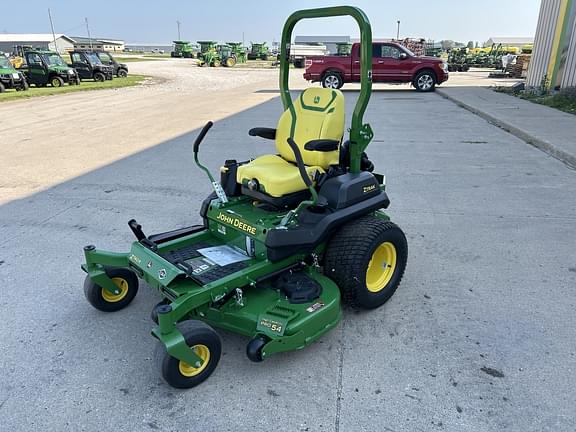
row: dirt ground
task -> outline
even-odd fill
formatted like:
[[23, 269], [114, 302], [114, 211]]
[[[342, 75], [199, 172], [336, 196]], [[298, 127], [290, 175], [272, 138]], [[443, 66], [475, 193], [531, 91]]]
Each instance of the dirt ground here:
[[[156, 78], [150, 84], [138, 87], [37, 98], [0, 104], [0, 142], [11, 144], [2, 146], [3, 156], [0, 162], [0, 204], [38, 191], [195, 129], [209, 120], [218, 120], [267, 101], [278, 96], [278, 69], [249, 69], [201, 68], [196, 66], [194, 60], [172, 59], [163, 61], [146, 61], [129, 63], [131, 73], [150, 75]], [[488, 80], [486, 71], [473, 70], [467, 73], [454, 73], [444, 86], [509, 84], [510, 80]], [[292, 88], [303, 88], [309, 84], [303, 80], [300, 70], [293, 70], [291, 76]], [[36, 146], [30, 146], [30, 142], [43, 142], [47, 153], [39, 152]], [[375, 88], [408, 88], [408, 85], [375, 85]], [[355, 89], [359, 85], [353, 84], [344, 88]]]

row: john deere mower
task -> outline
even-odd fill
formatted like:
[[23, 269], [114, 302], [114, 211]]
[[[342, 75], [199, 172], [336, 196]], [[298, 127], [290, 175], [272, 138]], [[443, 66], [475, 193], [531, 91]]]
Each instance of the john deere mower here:
[[[141, 225], [133, 219], [127, 222], [136, 239], [128, 253], [104, 252], [91, 245], [84, 248], [85, 262], [81, 268], [88, 274], [83, 289], [90, 304], [103, 312], [117, 311], [127, 307], [137, 294], [139, 278], [158, 292], [163, 300], [152, 309], [153, 335], [158, 341], [155, 357], [161, 376], [173, 387], [189, 388], [200, 384], [214, 372], [221, 355], [221, 340], [214, 328], [235, 332], [250, 338], [245, 351], [250, 360], [259, 362], [276, 353], [305, 348], [338, 324], [341, 318], [342, 302], [361, 309], [374, 309], [384, 304], [395, 292], [403, 275], [407, 259], [406, 237], [383, 210], [389, 206], [383, 176], [372, 172], [374, 168], [365, 151], [374, 134], [369, 124], [362, 123], [371, 93], [372, 40], [370, 22], [359, 8], [343, 6], [297, 11], [288, 18], [282, 33], [280, 68], [280, 89], [284, 111], [275, 128], [256, 127], [249, 130], [248, 135], [271, 141], [271, 153], [246, 161], [226, 160], [220, 171], [220, 181], [216, 181], [199, 159], [199, 147], [213, 123], [206, 123], [193, 145], [194, 161], [209, 179], [215, 191], [204, 200], [200, 210], [204, 224], [146, 236]], [[352, 117], [349, 137], [345, 138], [345, 107], [343, 94], [336, 89], [308, 88], [292, 100], [289, 88], [289, 49], [293, 27], [302, 19], [351, 15], [358, 23], [361, 33], [361, 89]]]

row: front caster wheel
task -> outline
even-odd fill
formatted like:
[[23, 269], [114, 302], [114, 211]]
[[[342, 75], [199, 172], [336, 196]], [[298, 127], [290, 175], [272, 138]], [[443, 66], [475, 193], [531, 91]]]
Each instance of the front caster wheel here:
[[131, 303], [138, 291], [138, 278], [132, 271], [122, 268], [107, 269], [107, 275], [118, 287], [120, 291], [118, 294], [114, 294], [94, 283], [89, 276], [86, 277], [84, 285], [84, 293], [89, 303], [95, 308], [101, 311], [108, 312], [114, 312], [123, 309]]
[[158, 325], [158, 308], [167, 304], [169, 304], [169, 300], [165, 299], [155, 305], [151, 312], [150, 317], [153, 322]]
[[262, 362], [264, 359], [262, 355], [262, 351], [263, 347], [267, 344], [269, 340], [263, 336], [257, 336], [251, 340], [248, 344], [246, 350], [246, 354], [249, 359], [254, 362]]
[[171, 356], [168, 353], [164, 344], [159, 341], [155, 353], [156, 364], [160, 371], [162, 378], [172, 387], [184, 389], [195, 387], [208, 378], [214, 371], [219, 361], [221, 354], [221, 340], [217, 333], [208, 325], [200, 321], [192, 320], [188, 320], [178, 324], [178, 328], [182, 334], [186, 342], [202, 360], [202, 364], [190, 365]]

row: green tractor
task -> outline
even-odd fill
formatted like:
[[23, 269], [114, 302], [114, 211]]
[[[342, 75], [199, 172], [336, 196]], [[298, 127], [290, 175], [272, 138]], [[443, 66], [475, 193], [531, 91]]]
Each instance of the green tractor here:
[[170, 53], [171, 57], [176, 58], [194, 58], [194, 48], [192, 44], [188, 41], [173, 41], [174, 47], [173, 51]]
[[461, 48], [454, 48], [449, 51], [448, 56], [448, 68], [449, 72], [466, 72], [469, 70], [470, 66], [468, 62], [469, 57], [468, 54], [468, 50], [465, 46]]
[[[257, 363], [274, 354], [304, 348], [338, 325], [341, 319], [343, 302], [360, 309], [379, 308], [394, 294], [403, 276], [407, 260], [407, 243], [405, 235], [383, 210], [390, 202], [385, 190], [385, 177], [372, 172], [374, 167], [364, 152], [374, 136], [372, 128], [362, 120], [371, 95], [372, 46], [371, 26], [365, 14], [356, 7], [344, 6], [297, 11], [289, 17], [283, 28], [280, 61], [280, 92], [284, 111], [275, 128], [256, 127], [249, 130], [248, 135], [272, 141], [271, 153], [244, 162], [228, 159], [220, 170], [219, 182], [199, 160], [199, 146], [213, 125], [208, 121], [193, 144], [194, 162], [207, 176], [214, 190], [204, 201], [200, 210], [203, 224], [148, 236], [133, 218], [128, 224], [136, 238], [128, 253], [106, 252], [91, 245], [84, 247], [85, 295], [92, 307], [105, 312], [117, 311], [127, 307], [137, 294], [140, 278], [164, 299], [152, 310], [153, 336], [158, 340], [155, 358], [160, 374], [167, 383], [178, 388], [191, 388], [205, 381], [215, 370], [222, 352], [221, 340], [214, 327], [250, 338], [245, 351], [249, 359]], [[289, 88], [289, 48], [293, 27], [302, 19], [352, 15], [360, 28], [361, 52], [360, 75], [361, 87], [351, 119], [349, 137], [345, 138], [345, 103], [343, 93], [336, 89], [308, 88], [293, 100]]]
[[246, 63], [247, 58], [246, 54], [246, 49], [241, 42], [227, 42], [227, 45], [231, 47], [233, 53], [236, 59], [237, 63]]
[[227, 67], [231, 67], [235, 66], [237, 62], [237, 58], [231, 46], [227, 44], [220, 44], [222, 45], [217, 45], [216, 50], [219, 57], [222, 65]]
[[251, 48], [247, 55], [247, 60], [256, 60], [258, 59], [263, 60], [267, 60], [268, 58], [269, 51], [266, 43], [255, 43], [251, 42]]
[[217, 67], [221, 66], [221, 59], [217, 47], [217, 41], [199, 41], [197, 42], [200, 46], [200, 51], [198, 54], [198, 66], [206, 66]]
[[0, 54], [0, 93], [2, 93], [7, 89], [14, 89], [17, 91], [25, 91], [29, 89], [29, 86], [26, 80], [24, 73], [17, 70], [15, 68], [8, 58], [1, 53]]

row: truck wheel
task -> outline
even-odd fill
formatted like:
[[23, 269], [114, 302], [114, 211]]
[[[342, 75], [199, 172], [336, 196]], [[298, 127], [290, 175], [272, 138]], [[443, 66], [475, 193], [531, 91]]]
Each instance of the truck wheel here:
[[428, 70], [425, 70], [418, 73], [414, 79], [413, 84], [417, 91], [422, 92], [430, 92], [435, 90], [436, 82], [436, 78], [433, 72]]
[[61, 87], [65, 84], [64, 83], [63, 79], [57, 76], [50, 78], [50, 83], [52, 87]]
[[324, 274], [334, 280], [340, 288], [343, 300], [353, 307], [365, 309], [374, 309], [384, 304], [395, 292], [403, 276], [406, 267], [408, 247], [405, 236], [401, 229], [393, 223], [371, 216], [365, 216], [347, 224], [338, 231], [328, 243], [325, 256], [324, 267]]
[[127, 77], [128, 73], [125, 69], [119, 69], [117, 75], [118, 77], [123, 78]]
[[84, 291], [87, 301], [95, 308], [104, 312], [114, 312], [122, 309], [129, 305], [135, 297], [138, 291], [138, 278], [132, 271], [122, 268], [114, 268], [106, 271], [107, 276], [120, 288], [119, 294], [114, 294], [94, 283], [88, 275], [84, 284]]
[[344, 85], [343, 80], [340, 74], [336, 72], [327, 72], [322, 78], [321, 82], [323, 87], [326, 88], [339, 89]]
[[22, 85], [22, 90], [25, 91], [29, 90], [29, 85], [27, 81], [24, 81]]
[[0, 93], [6, 92], [4, 91], [6, 90], [4, 85], [0, 82]]
[[95, 72], [93, 76], [95, 82], [104, 82], [106, 78], [105, 75], [99, 72]]
[[200, 365], [190, 365], [171, 356], [167, 351], [165, 345], [161, 342], [158, 343], [155, 353], [155, 358], [157, 366], [160, 370], [161, 376], [167, 383], [173, 387], [183, 389], [195, 387], [208, 378], [214, 371], [219, 361], [221, 354], [221, 340], [217, 333], [208, 325], [200, 321], [194, 320], [189, 320], [178, 323], [178, 328], [182, 334], [187, 344], [204, 362]]

